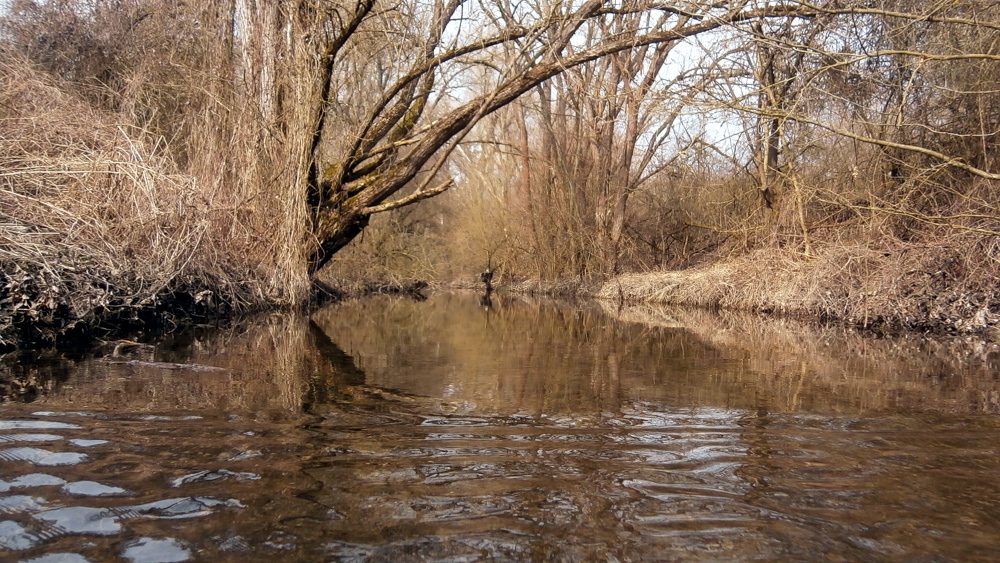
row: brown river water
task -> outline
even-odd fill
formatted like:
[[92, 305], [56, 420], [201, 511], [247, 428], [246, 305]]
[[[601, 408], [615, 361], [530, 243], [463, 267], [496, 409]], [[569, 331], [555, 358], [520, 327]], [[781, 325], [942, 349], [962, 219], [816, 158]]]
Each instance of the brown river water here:
[[306, 316], [275, 315], [223, 330], [203, 328], [114, 353], [111, 346], [75, 353], [7, 354], [0, 364], [0, 561], [65, 562], [270, 561], [926, 561], [1000, 561], [1000, 350], [975, 339], [877, 338], [848, 330], [743, 315], [496, 297], [487, 307], [474, 294], [438, 293], [423, 301], [386, 297], [343, 302]]

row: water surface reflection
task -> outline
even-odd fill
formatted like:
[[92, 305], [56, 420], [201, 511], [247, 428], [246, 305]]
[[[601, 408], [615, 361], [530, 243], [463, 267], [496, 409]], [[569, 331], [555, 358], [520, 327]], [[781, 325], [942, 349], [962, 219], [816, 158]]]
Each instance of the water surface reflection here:
[[635, 306], [622, 309], [608, 304], [535, 302], [494, 297], [494, 307], [484, 312], [467, 296], [443, 294], [429, 304], [404, 300], [356, 301], [316, 313], [314, 320], [366, 375], [368, 384], [422, 395], [463, 401], [481, 413], [616, 413], [622, 400], [639, 399], [672, 405], [789, 412], [858, 414], [885, 411], [931, 410], [958, 413], [1000, 413], [997, 378], [1000, 373], [1000, 353], [996, 345], [977, 341], [941, 341], [915, 335], [891, 339], [875, 339], [841, 327], [823, 328], [794, 321], [766, 319], [749, 315]]
[[472, 295], [439, 294], [422, 303], [391, 297], [344, 302], [307, 317], [273, 316], [233, 331], [196, 331], [112, 357], [110, 348], [71, 357], [4, 358], [0, 379], [9, 402], [0, 408], [0, 555], [11, 560], [128, 561], [400, 560], [405, 561], [630, 561], [671, 560], [994, 561], [1000, 554], [1000, 472], [995, 463], [1000, 435], [997, 348], [975, 341], [944, 343], [916, 337], [874, 340], [842, 329], [820, 329], [754, 317], [494, 298], [487, 309]]

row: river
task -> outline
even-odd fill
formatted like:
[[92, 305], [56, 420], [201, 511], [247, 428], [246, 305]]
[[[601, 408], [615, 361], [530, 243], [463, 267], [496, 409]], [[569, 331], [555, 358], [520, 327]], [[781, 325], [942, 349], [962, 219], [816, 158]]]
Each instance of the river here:
[[294, 561], [1000, 561], [1000, 353], [996, 345], [970, 338], [945, 340], [913, 335], [877, 338], [850, 330], [744, 315], [494, 296], [488, 303], [471, 294], [441, 292], [424, 301], [389, 296], [346, 301], [307, 315], [277, 314], [223, 329], [200, 327], [138, 346], [7, 354], [0, 365], [0, 560], [44, 562]]

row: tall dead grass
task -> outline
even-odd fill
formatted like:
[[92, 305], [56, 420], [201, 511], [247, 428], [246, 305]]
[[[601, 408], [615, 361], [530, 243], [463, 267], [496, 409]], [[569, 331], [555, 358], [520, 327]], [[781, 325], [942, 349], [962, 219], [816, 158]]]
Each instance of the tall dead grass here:
[[[212, 139], [206, 136], [185, 171], [178, 169], [162, 136], [134, 126], [128, 116], [99, 109], [72, 93], [73, 87], [11, 55], [0, 62], [0, 269], [5, 279], [3, 291], [4, 318], [0, 318], [0, 339], [9, 338], [12, 325], [57, 326], [59, 331], [131, 308], [157, 308], [182, 293], [189, 306], [244, 309], [299, 300], [306, 280], [299, 252], [302, 222], [295, 197], [287, 197], [297, 186], [259, 182], [264, 173], [280, 182], [281, 175], [256, 162], [260, 155], [250, 150], [238, 154], [240, 136], [231, 130]], [[230, 172], [243, 169], [243, 179]]]
[[928, 243], [898, 243], [876, 247], [863, 244], [823, 243], [808, 257], [798, 251], [776, 248], [762, 248], [737, 257], [688, 270], [627, 274], [604, 283], [598, 295], [602, 299], [625, 302], [644, 302], [739, 310], [751, 310], [793, 316], [823, 317], [869, 328], [943, 329], [964, 332], [991, 331], [1000, 321], [1000, 266], [996, 241], [971, 244], [958, 235]]

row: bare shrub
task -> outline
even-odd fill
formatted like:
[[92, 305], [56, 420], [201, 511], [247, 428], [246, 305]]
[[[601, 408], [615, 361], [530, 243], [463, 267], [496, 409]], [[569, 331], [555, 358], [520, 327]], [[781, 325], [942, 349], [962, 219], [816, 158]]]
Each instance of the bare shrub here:
[[281, 239], [282, 202], [275, 199], [273, 187], [253, 184], [259, 191], [223, 189], [222, 178], [184, 173], [174, 164], [162, 138], [131, 126], [127, 117], [101, 110], [71, 93], [68, 85], [10, 54], [0, 65], [0, 256], [6, 281], [3, 298], [8, 307], [0, 329], [25, 320], [41, 326], [51, 322], [65, 331], [78, 321], [90, 322], [124, 307], [155, 308], [172, 292], [181, 291], [200, 304], [246, 309], [287, 298], [286, 289], [277, 286], [285, 273], [277, 269], [289, 258], [277, 249], [288, 241]]
[[188, 262], [206, 228], [191, 218], [200, 214], [192, 177], [180, 174], [139, 131], [133, 130], [70, 94], [24, 62], [10, 59], [0, 65], [0, 128], [0, 165], [3, 169], [4, 234], [10, 243], [1, 250], [8, 259], [41, 267], [63, 263], [70, 252], [75, 261], [89, 262], [110, 274], [128, 271], [161, 286]]

